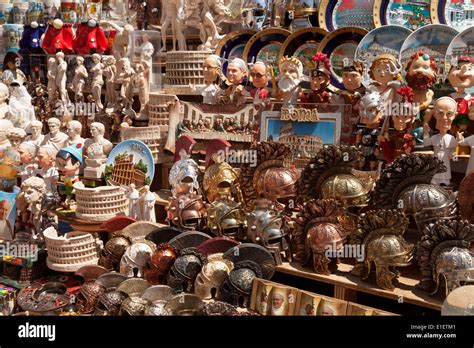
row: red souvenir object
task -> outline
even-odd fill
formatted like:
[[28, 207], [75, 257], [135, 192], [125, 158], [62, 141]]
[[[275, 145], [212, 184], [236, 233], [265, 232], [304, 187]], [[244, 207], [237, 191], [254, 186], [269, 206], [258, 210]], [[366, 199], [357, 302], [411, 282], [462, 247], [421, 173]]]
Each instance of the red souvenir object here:
[[51, 25], [47, 28], [42, 45], [43, 50], [48, 54], [54, 54], [61, 50], [65, 54], [69, 54], [73, 53], [73, 44], [74, 34], [72, 29], [72, 25], [68, 23], [64, 23], [60, 29], [57, 29]]
[[73, 47], [76, 54], [83, 55], [91, 54], [96, 53], [103, 54], [107, 50], [108, 46], [108, 41], [102, 28], [94, 21], [90, 21], [86, 24], [79, 24], [77, 28], [76, 35], [73, 43]]

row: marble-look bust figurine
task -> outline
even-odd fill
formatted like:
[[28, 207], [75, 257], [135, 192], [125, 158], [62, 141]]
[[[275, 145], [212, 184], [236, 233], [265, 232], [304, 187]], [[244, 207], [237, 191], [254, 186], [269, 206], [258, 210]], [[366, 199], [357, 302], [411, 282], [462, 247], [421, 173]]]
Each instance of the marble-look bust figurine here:
[[10, 128], [7, 132], [7, 137], [10, 142], [11, 146], [12, 146], [17, 149], [20, 145], [26, 138], [26, 133], [22, 128], [12, 127], [14, 128]]
[[26, 140], [33, 143], [38, 146], [40, 146], [43, 142], [45, 137], [42, 133], [43, 123], [38, 120], [34, 120], [30, 125], [30, 127], [31, 135], [28, 136]]
[[85, 161], [84, 176], [88, 178], [101, 178], [105, 168], [105, 162], [109, 153], [111, 152], [113, 145], [110, 141], [104, 138], [105, 128], [103, 124], [98, 122], [93, 122], [90, 127], [90, 130], [92, 138], [86, 140], [84, 147], [84, 157]]
[[11, 144], [7, 137], [7, 134], [8, 130], [13, 128], [13, 125], [11, 121], [4, 119], [0, 119], [0, 150], [6, 149], [6, 148], [11, 146]]
[[38, 168], [36, 172], [36, 176], [41, 177], [45, 181], [46, 187], [48, 192], [57, 192], [57, 182], [59, 178], [59, 173], [56, 167], [56, 156], [58, 151], [53, 145], [47, 144], [40, 147], [37, 152]]
[[64, 133], [60, 131], [60, 127], [61, 123], [59, 119], [55, 117], [48, 119], [47, 124], [48, 124], [49, 132], [44, 138], [42, 145], [45, 144], [50, 144], [54, 146], [58, 150], [59, 150], [67, 146], [68, 136]]
[[28, 208], [31, 212], [31, 221], [30, 221], [35, 228], [37, 232], [39, 232], [41, 223], [41, 202], [44, 195], [46, 191], [46, 186], [44, 180], [40, 178], [36, 177], [31, 177], [21, 184], [21, 189], [25, 200], [28, 205]]
[[31, 177], [35, 176], [37, 170], [37, 166], [36, 162], [37, 154], [38, 147], [34, 143], [26, 141], [21, 143], [18, 147], [18, 151], [20, 156], [21, 170], [19, 174], [21, 177], [21, 182], [25, 181]]
[[77, 120], [73, 120], [68, 122], [67, 131], [68, 138], [67, 145], [80, 144], [84, 144], [85, 139], [81, 137], [82, 128], [82, 124], [78, 121]]

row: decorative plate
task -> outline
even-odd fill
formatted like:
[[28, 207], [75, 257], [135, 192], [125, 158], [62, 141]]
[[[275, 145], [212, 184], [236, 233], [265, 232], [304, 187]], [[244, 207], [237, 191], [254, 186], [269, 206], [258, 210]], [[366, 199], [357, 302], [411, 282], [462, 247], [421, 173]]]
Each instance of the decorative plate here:
[[408, 28], [412, 30], [415, 30], [426, 25], [431, 24], [430, 7], [430, 0], [420, 0], [416, 1], [404, 0], [375, 0], [373, 11], [375, 26], [379, 27], [383, 25], [400, 25]]
[[449, 46], [451, 42], [458, 33], [455, 29], [446, 25], [438, 24], [433, 24], [418, 29], [409, 35], [404, 42], [400, 51], [399, 59], [403, 66], [405, 66], [410, 57], [418, 51], [422, 50], [434, 58], [438, 66], [438, 74], [440, 81], [444, 76], [445, 57]]
[[243, 60], [249, 63], [253, 63], [259, 60], [263, 61], [272, 66], [276, 77], [278, 74], [278, 66], [279, 54], [282, 44], [291, 33], [291, 32], [285, 29], [277, 28], [269, 28], [258, 32], [252, 36], [246, 45], [243, 54]]
[[227, 61], [228, 61], [234, 58], [242, 58], [245, 47], [247, 43], [250, 39], [257, 31], [250, 29], [243, 29], [238, 31], [228, 34], [221, 40], [216, 48], [215, 54], [226, 60], [223, 64], [223, 73], [226, 74], [227, 65]]
[[375, 28], [373, 17], [374, 0], [323, 0], [319, 9], [319, 26], [329, 31], [332, 31], [339, 28], [351, 26], [360, 27], [370, 31]]
[[312, 57], [318, 50], [320, 43], [328, 33], [328, 32], [320, 28], [305, 28], [294, 32], [286, 39], [281, 48], [279, 54], [279, 60], [285, 56], [294, 56], [302, 62], [304, 67], [304, 74], [309, 76], [309, 71], [314, 67], [313, 64]]
[[368, 83], [371, 79], [368, 75], [368, 70], [373, 60], [379, 55], [383, 53], [388, 53], [394, 55], [395, 57], [399, 57], [400, 51], [405, 40], [412, 32], [412, 31], [402, 26], [392, 25], [388, 25], [373, 29], [362, 39], [357, 48], [355, 55], [355, 59], [364, 63], [365, 67], [364, 83]]
[[[472, 52], [474, 52], [474, 26], [467, 29], [460, 33], [453, 39], [449, 45], [446, 53], [445, 62], [445, 70], [447, 75], [451, 67], [451, 61], [453, 57], [459, 58], [459, 57], [464, 55], [466, 56], [473, 57], [474, 55]], [[472, 94], [474, 93], [474, 87], [467, 90]]]
[[354, 57], [357, 48], [362, 39], [368, 32], [364, 29], [355, 27], [348, 27], [344, 28], [338, 29], [328, 34], [320, 43], [318, 51], [326, 54], [330, 60], [331, 64], [331, 85], [336, 88], [340, 89], [343, 88], [342, 80], [342, 71], [343, 59], [346, 57]]
[[433, 23], [437, 23], [446, 24], [460, 31], [462, 31], [474, 26], [474, 0], [431, 0], [431, 19]]
[[113, 148], [106, 161], [105, 174], [105, 179], [109, 185], [115, 185], [128, 186], [132, 183], [135, 183], [137, 190], [146, 185], [151, 185], [154, 175], [154, 161], [152, 153], [145, 143], [137, 140], [125, 140]]

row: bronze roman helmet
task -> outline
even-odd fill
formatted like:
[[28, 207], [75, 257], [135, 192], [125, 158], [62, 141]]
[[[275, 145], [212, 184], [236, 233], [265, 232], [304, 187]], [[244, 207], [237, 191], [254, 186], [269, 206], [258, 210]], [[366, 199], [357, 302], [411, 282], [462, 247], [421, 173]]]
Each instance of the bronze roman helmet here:
[[474, 241], [474, 225], [465, 220], [453, 219], [455, 220], [439, 220], [424, 227], [422, 239], [418, 243], [416, 256], [422, 275], [422, 279], [417, 287], [435, 294], [438, 290], [440, 285], [440, 276], [444, 278], [446, 295], [457, 287], [461, 286], [461, 282], [474, 281], [474, 253], [470, 251], [470, 247]]
[[293, 238], [296, 248], [296, 260], [304, 264], [308, 263], [312, 253], [313, 259], [313, 265], [316, 273], [328, 275], [331, 273], [328, 266], [331, 260], [328, 256], [332, 255], [337, 256], [337, 252], [342, 248], [348, 233], [342, 226], [341, 221], [344, 215], [344, 209], [339, 201], [332, 199], [311, 199], [300, 206], [300, 211], [297, 216], [296, 221], [296, 225], [293, 234]]
[[405, 156], [399, 157], [387, 167], [383, 171], [375, 187], [372, 198], [372, 206], [377, 208], [390, 209], [399, 209], [409, 216], [413, 216], [419, 230], [422, 231], [425, 225], [438, 219], [451, 219], [457, 217], [457, 212], [456, 199], [455, 195], [441, 187], [430, 183], [435, 174], [445, 172], [446, 168], [441, 160], [434, 156], [417, 154], [410, 154]]
[[172, 226], [189, 231], [197, 231], [205, 229], [207, 222], [207, 211], [201, 195], [196, 194], [191, 191], [191, 187], [188, 183], [177, 184], [176, 190], [167, 207], [167, 219]]
[[362, 214], [359, 218], [357, 229], [351, 234], [350, 239], [351, 244], [363, 247], [365, 252], [365, 261], [355, 265], [351, 273], [364, 279], [369, 277], [372, 263], [375, 264], [377, 285], [382, 289], [393, 290], [392, 280], [399, 276], [399, 272], [395, 270], [395, 267], [408, 266], [413, 256], [414, 250], [414, 245], [409, 243], [404, 240], [403, 236], [408, 226], [408, 219], [400, 210], [372, 210]]

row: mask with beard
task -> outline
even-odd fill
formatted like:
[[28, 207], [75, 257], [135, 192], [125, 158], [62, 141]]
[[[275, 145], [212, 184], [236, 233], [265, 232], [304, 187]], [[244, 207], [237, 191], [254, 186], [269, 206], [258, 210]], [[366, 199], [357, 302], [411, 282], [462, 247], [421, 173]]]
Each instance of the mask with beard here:
[[292, 79], [288, 77], [284, 77], [278, 81], [278, 86], [282, 91], [283, 92], [288, 92], [295, 88], [301, 82], [298, 80]]
[[407, 74], [406, 77], [406, 81], [409, 87], [410, 87], [417, 90], [426, 90], [431, 88], [435, 82], [436, 80], [436, 76], [431, 75], [423, 73], [418, 73], [414, 74]]

